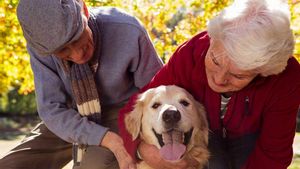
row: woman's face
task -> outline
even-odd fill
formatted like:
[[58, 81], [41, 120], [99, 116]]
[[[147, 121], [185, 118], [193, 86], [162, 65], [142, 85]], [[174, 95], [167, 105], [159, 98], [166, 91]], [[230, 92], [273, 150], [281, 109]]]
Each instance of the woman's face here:
[[224, 47], [220, 42], [216, 41], [212, 41], [209, 49], [206, 55], [205, 60], [206, 73], [209, 85], [212, 90], [219, 93], [228, 93], [240, 90], [246, 86], [256, 77], [257, 73], [254, 73], [254, 71], [248, 70], [243, 70], [239, 68], [235, 65], [233, 61], [230, 60], [227, 53], [224, 48]]

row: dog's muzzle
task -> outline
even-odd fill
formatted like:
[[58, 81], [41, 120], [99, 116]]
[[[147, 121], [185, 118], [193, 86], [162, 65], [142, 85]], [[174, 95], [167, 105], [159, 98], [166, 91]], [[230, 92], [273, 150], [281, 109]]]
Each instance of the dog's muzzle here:
[[154, 135], [156, 136], [157, 140], [160, 145], [160, 155], [166, 160], [172, 160], [170, 161], [181, 159], [184, 154], [186, 150], [186, 148], [190, 140], [193, 130], [193, 128], [186, 132], [182, 131], [180, 127], [179, 123], [181, 119], [181, 113], [176, 109], [166, 109], [162, 114], [162, 120], [164, 128], [164, 131], [160, 134], [158, 134], [153, 128]]

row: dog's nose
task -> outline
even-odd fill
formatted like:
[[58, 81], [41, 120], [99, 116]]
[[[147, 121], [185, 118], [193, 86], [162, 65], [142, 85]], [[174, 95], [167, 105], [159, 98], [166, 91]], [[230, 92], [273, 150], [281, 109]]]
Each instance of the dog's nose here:
[[165, 112], [164, 110], [164, 114], [163, 112], [162, 118], [165, 123], [172, 124], [177, 123], [181, 118], [180, 112], [175, 110], [166, 110]]

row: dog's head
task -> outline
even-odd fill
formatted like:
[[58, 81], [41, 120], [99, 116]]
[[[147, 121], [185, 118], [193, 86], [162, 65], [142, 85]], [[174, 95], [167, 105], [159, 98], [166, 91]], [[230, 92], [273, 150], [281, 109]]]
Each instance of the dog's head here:
[[194, 99], [187, 91], [182, 88], [173, 85], [171, 86], [160, 86], [156, 88], [150, 89], [139, 95], [133, 110], [125, 118], [125, 124], [127, 129], [135, 140], [139, 135], [147, 144], [152, 144], [159, 148], [162, 156], [168, 160], [175, 160], [181, 158], [184, 154], [184, 153], [189, 151], [194, 147], [200, 146], [201, 147], [206, 147], [208, 143], [208, 126], [205, 112], [203, 106]]

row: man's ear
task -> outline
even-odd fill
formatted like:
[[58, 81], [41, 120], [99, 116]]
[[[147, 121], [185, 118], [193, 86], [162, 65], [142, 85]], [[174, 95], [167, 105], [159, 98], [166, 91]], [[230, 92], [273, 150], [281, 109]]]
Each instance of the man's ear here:
[[87, 18], [88, 20], [89, 18], [89, 12], [86, 5], [84, 1], [82, 0], [83, 4], [83, 10], [84, 14]]

